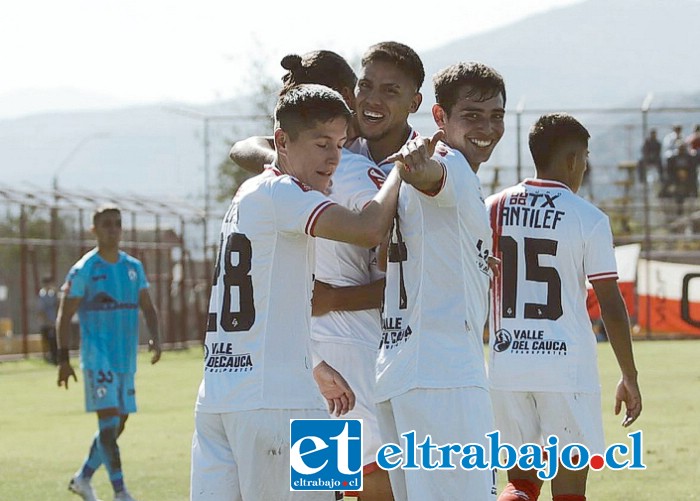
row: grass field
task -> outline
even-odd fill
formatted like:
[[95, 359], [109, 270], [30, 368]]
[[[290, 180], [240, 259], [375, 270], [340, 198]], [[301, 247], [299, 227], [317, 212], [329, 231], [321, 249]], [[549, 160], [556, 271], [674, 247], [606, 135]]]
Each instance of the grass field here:
[[[700, 499], [700, 492], [694, 484], [700, 473], [700, 341], [660, 341], [635, 343], [644, 403], [643, 415], [630, 431], [623, 429], [612, 412], [613, 392], [618, 373], [608, 344], [599, 344], [606, 442], [629, 442], [625, 434], [638, 429], [644, 430], [644, 460], [647, 471], [590, 472], [588, 500], [659, 500], [668, 501]], [[42, 361], [33, 360], [0, 363], [0, 391], [2, 395], [2, 410], [0, 414], [0, 501], [57, 501], [78, 499], [66, 490], [68, 480], [81, 463], [96, 429], [96, 416], [84, 413], [82, 379], [67, 391], [56, 387], [56, 370]], [[165, 353], [160, 364], [151, 367], [145, 354], [140, 354], [137, 381], [139, 412], [131, 416], [120, 442], [126, 482], [134, 496], [141, 501], [183, 501], [188, 498], [190, 447], [193, 425], [193, 406], [202, 370], [201, 351], [196, 348], [187, 351]], [[112, 500], [111, 489], [102, 468], [95, 476], [94, 485], [103, 500]], [[550, 499], [546, 485], [541, 500]]]

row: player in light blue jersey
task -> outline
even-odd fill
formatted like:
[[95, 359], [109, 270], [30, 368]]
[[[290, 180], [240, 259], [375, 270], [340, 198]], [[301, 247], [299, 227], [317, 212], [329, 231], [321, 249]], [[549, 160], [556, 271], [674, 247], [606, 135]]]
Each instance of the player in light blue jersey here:
[[94, 212], [92, 230], [97, 239], [97, 247], [86, 254], [70, 269], [65, 282], [57, 319], [58, 347], [58, 385], [67, 388], [69, 378], [77, 379], [68, 355], [71, 317], [78, 312], [81, 329], [81, 363], [85, 389], [86, 411], [98, 413], [98, 429], [85, 462], [71, 480], [69, 489], [87, 501], [97, 501], [96, 495], [90, 483], [91, 477], [101, 464], [105, 465], [114, 490], [114, 501], [134, 501], [124, 484], [117, 439], [123, 431], [129, 414], [136, 411], [134, 381], [138, 343], [138, 308], [143, 311], [150, 334], [149, 348], [154, 352], [151, 361], [154, 365], [161, 357], [157, 316], [148, 291], [148, 283], [141, 262], [118, 249], [122, 233], [120, 210], [115, 206], [103, 206]]

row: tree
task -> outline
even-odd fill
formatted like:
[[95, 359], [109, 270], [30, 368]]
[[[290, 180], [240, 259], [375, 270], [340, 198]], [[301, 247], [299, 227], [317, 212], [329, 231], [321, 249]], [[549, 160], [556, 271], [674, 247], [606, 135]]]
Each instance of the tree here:
[[[227, 142], [229, 147], [237, 141], [253, 135], [271, 134], [273, 125], [272, 111], [281, 87], [279, 80], [272, 76], [266, 65], [269, 59], [260, 56], [250, 62], [250, 70], [246, 72], [247, 88], [256, 90], [249, 96], [253, 101], [255, 113], [240, 127], [234, 126], [234, 138]], [[217, 201], [222, 202], [230, 200], [243, 182], [253, 175], [243, 169], [228, 158], [227, 158], [217, 166], [218, 182], [216, 188], [216, 195]]]

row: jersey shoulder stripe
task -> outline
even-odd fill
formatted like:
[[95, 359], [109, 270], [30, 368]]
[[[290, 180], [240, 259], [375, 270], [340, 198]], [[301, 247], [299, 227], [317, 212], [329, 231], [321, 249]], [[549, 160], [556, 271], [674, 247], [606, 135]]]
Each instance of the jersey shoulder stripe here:
[[305, 233], [311, 236], [315, 236], [315, 226], [317, 222], [320, 215], [327, 209], [332, 206], [337, 204], [329, 200], [326, 200], [317, 206], [312, 212], [307, 221], [305, 229]]

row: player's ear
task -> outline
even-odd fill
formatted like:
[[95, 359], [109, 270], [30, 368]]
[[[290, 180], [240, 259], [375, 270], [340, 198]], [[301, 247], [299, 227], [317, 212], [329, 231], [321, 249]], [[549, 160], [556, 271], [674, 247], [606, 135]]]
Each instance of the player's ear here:
[[435, 122], [439, 129], [444, 129], [445, 124], [447, 119], [446, 113], [443, 107], [438, 104], [434, 104], [431, 111]]
[[348, 106], [354, 113], [355, 104], [355, 100], [354, 89], [347, 87], [343, 87], [340, 91], [341, 95]]
[[413, 113], [417, 112], [422, 102], [422, 95], [420, 92], [416, 92], [412, 99], [411, 105], [410, 108], [410, 113]]
[[288, 136], [284, 130], [278, 127], [274, 132], [274, 144], [276, 152], [286, 152], [287, 145], [289, 140]]

